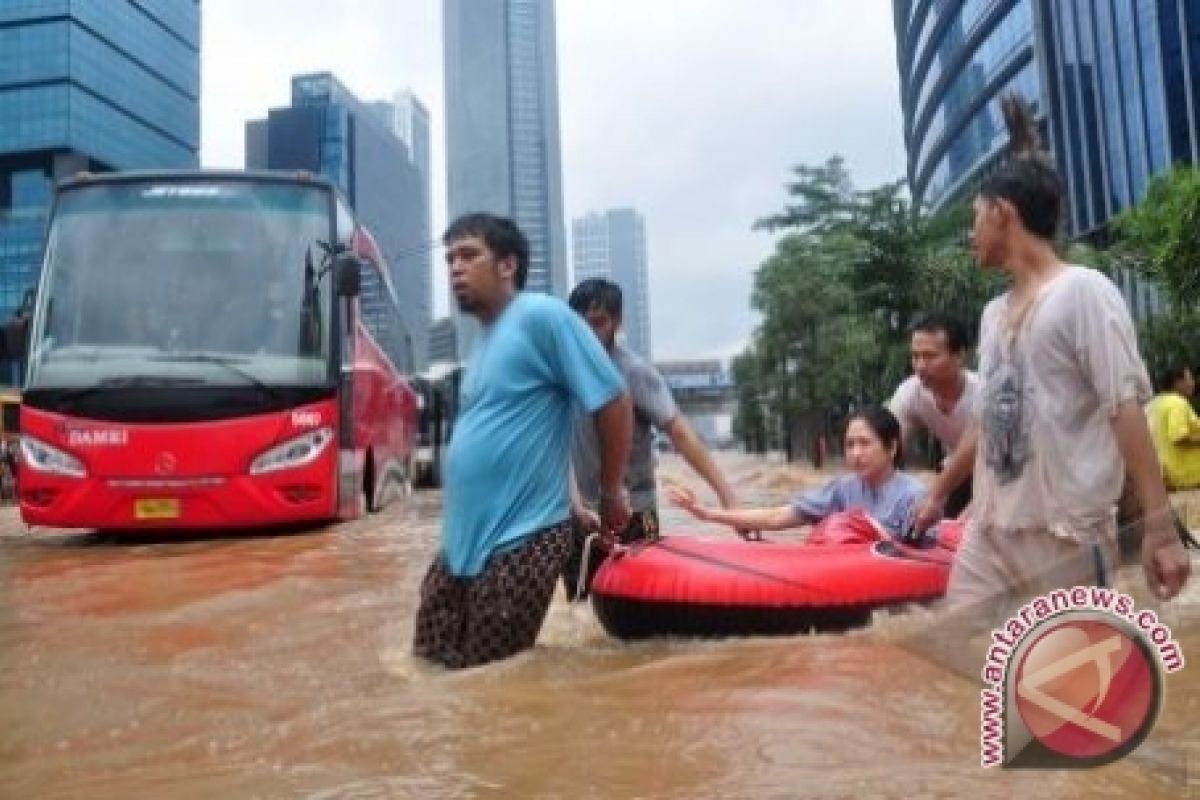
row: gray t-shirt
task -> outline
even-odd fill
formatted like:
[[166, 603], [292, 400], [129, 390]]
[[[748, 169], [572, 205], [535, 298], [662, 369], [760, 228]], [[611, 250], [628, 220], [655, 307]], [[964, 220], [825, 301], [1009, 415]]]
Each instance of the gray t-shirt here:
[[[630, 504], [633, 512], [656, 509], [655, 455], [653, 448], [652, 428], [665, 429], [679, 413], [666, 382], [653, 366], [637, 355], [616, 344], [611, 352], [612, 359], [624, 379], [634, 406], [634, 426], [630, 456], [625, 475], [625, 484], [630, 494]], [[577, 407], [571, 450], [571, 462], [581, 497], [586, 505], [594, 508], [599, 504], [600, 482], [600, 450], [593, 417]]]
[[912, 520], [916, 507], [925, 494], [925, 486], [917, 478], [897, 470], [888, 481], [878, 487], [871, 487], [855, 474], [838, 476], [820, 488], [801, 493], [791, 503], [797, 517], [809, 523], [819, 522], [834, 513], [858, 509], [863, 509], [895, 536], [903, 535]]

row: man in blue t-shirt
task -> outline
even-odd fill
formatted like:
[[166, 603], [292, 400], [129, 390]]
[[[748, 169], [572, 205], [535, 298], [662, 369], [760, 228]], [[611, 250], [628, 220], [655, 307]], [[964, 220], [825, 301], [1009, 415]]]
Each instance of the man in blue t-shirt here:
[[444, 472], [445, 502], [441, 548], [423, 581], [414, 640], [414, 654], [451, 668], [469, 667], [508, 657], [533, 646], [570, 550], [568, 456], [575, 403], [594, 416], [601, 447], [601, 524], [606, 545], [626, 526], [631, 512], [623, 481], [632, 432], [632, 407], [622, 379], [588, 327], [562, 301], [544, 294], [522, 293], [528, 269], [528, 241], [510, 219], [484, 214], [469, 214], [454, 221], [444, 235], [453, 293], [461, 311], [476, 316], [484, 327], [463, 373], [458, 414]]

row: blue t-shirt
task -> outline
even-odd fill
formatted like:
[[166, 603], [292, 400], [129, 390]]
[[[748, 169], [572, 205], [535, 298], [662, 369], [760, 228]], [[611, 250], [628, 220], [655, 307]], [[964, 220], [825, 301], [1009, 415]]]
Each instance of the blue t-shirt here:
[[833, 479], [822, 488], [802, 493], [795, 498], [792, 505], [797, 516], [808, 522], [818, 522], [833, 513], [858, 509], [864, 510], [894, 535], [903, 535], [914, 514], [917, 505], [926, 492], [926, 488], [920, 481], [904, 472], [896, 471], [887, 482], [874, 489], [855, 474], [843, 475]]
[[563, 301], [546, 295], [519, 293], [490, 328], [484, 330], [473, 349], [461, 382], [459, 411], [449, 448], [444, 475], [445, 499], [442, 532], [442, 554], [451, 572], [462, 577], [480, 575], [492, 553], [511, 548], [538, 531], [569, 517], [568, 464], [574, 402], [594, 413], [623, 392], [623, 380], [591, 330]]

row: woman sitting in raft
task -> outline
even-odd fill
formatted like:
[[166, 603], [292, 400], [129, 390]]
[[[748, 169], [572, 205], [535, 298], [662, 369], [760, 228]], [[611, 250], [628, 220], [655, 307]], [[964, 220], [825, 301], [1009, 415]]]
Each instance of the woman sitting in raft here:
[[692, 491], [682, 487], [668, 487], [668, 495], [672, 502], [701, 520], [752, 530], [778, 530], [816, 523], [834, 513], [862, 509], [869, 514], [894, 536], [903, 537], [908, 530], [917, 505], [926, 492], [925, 486], [914, 477], [897, 469], [901, 454], [901, 427], [895, 416], [884, 407], [869, 407], [856, 412], [850, 417], [845, 436], [845, 459], [852, 472], [835, 478], [821, 488], [801, 493], [789, 504], [771, 508], [724, 508], [701, 505]]

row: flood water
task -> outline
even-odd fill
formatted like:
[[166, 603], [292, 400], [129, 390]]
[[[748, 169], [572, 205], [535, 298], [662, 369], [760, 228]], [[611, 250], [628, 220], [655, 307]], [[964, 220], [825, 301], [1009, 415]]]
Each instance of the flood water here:
[[[1020, 798], [1200, 796], [1200, 578], [1194, 578], [1182, 599], [1159, 610], [1192, 663], [1166, 679], [1166, 704], [1151, 737], [1133, 756], [1102, 769], [1074, 772], [1013, 772], [979, 768], [979, 683], [925, 656], [914, 643], [937, 621], [928, 614], [879, 615], [870, 628], [848, 634], [769, 639], [627, 644], [608, 638], [585, 605], [569, 606], [558, 596], [535, 651], [500, 664], [450, 674], [415, 662], [407, 655], [419, 582], [436, 544], [441, 497], [419, 493], [366, 520], [299, 534], [185, 541], [112, 541], [93, 536], [26, 534], [11, 508], [0, 515], [0, 798], [472, 798], [688, 798], [921, 797]], [[796, 469], [731, 454], [723, 459], [744, 500], [767, 502], [784, 499], [807, 476]], [[666, 459], [661, 473], [698, 485], [677, 460]], [[1145, 602], [1140, 573], [1126, 570], [1120, 583]], [[667, 529], [684, 521], [668, 511]]]

